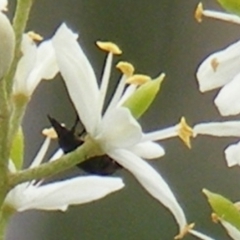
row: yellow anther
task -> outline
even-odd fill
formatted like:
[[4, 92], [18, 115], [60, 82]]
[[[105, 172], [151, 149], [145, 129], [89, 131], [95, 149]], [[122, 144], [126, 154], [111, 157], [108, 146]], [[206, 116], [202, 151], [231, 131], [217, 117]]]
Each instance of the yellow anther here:
[[178, 235], [173, 238], [176, 240], [183, 239], [188, 233], [188, 232], [194, 228], [195, 224], [196, 223], [192, 223], [190, 224], [185, 226]]
[[216, 213], [212, 213], [211, 216], [211, 218], [214, 223], [218, 223], [219, 222], [219, 218], [217, 214]]
[[122, 50], [115, 44], [111, 42], [105, 42], [97, 41], [96, 44], [99, 48], [105, 51], [110, 52], [116, 55], [118, 55], [122, 54]]
[[183, 117], [182, 117], [179, 124], [178, 125], [178, 135], [181, 139], [186, 145], [189, 148], [191, 148], [191, 143], [190, 138], [193, 137], [193, 130], [187, 123], [185, 118]]
[[211, 61], [211, 66], [214, 72], [218, 71], [217, 70], [218, 65], [219, 67], [219, 63], [217, 58], [213, 58]]
[[197, 7], [195, 11], [195, 15], [194, 13], [195, 18], [199, 23], [202, 22], [203, 13], [204, 9], [203, 11], [203, 5], [200, 1], [198, 5], [197, 6]]
[[131, 63], [120, 61], [116, 66], [116, 68], [120, 70], [122, 73], [128, 77], [131, 77], [133, 74], [135, 70], [133, 65]]
[[38, 34], [33, 31], [30, 31], [27, 33], [30, 38], [34, 41], [42, 41], [43, 39], [43, 37], [42, 36]]
[[141, 74], [136, 74], [127, 79], [126, 83], [130, 84], [141, 85], [152, 80], [151, 79], [149, 76]]
[[57, 139], [58, 137], [57, 133], [56, 132], [54, 129], [55, 128], [50, 127], [52, 128], [47, 128], [42, 130], [42, 134], [47, 137], [51, 139]]

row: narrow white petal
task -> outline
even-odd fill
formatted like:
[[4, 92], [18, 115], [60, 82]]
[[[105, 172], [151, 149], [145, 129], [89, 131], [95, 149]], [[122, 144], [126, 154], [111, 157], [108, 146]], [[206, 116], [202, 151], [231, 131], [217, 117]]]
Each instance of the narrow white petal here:
[[133, 117], [130, 112], [127, 108], [120, 107], [113, 109], [104, 116], [100, 126], [99, 127], [99, 132], [95, 139], [99, 141], [99, 142], [105, 150], [109, 148], [123, 148], [131, 146], [137, 143], [142, 138], [142, 134], [141, 127], [138, 123]]
[[[53, 183], [38, 187], [38, 188], [33, 186], [27, 189], [24, 193], [26, 202], [19, 206], [18, 211], [22, 211], [30, 209], [53, 210], [59, 210], [63, 211], [67, 210], [68, 206], [73, 205], [82, 204], [96, 200], [102, 198], [111, 193], [121, 189], [124, 185], [121, 178], [90, 176], [86, 177], [79, 177], [71, 179]], [[16, 196], [20, 198], [22, 196]]]
[[163, 147], [156, 143], [149, 141], [145, 142], [139, 143], [135, 145], [128, 149], [140, 157], [146, 159], [153, 159], [161, 157], [165, 154]]
[[199, 85], [200, 91], [204, 92], [210, 90], [220, 87], [231, 81], [239, 72], [240, 58], [240, 41], [239, 41], [220, 51], [212, 54], [203, 61], [199, 68], [197, 72], [197, 78]]
[[240, 121], [227, 121], [225, 122], [211, 122], [196, 124], [193, 129], [194, 134], [194, 138], [195, 137], [200, 134], [203, 135], [209, 135], [219, 137], [240, 137]]
[[199, 238], [199, 239], [206, 240], [214, 240], [214, 239], [206, 235], [195, 230], [191, 230], [188, 232], [195, 236]]
[[113, 54], [111, 53], [109, 53], [107, 57], [105, 65], [103, 74], [100, 88], [99, 101], [99, 107], [101, 114], [103, 108], [106, 95], [109, 83], [110, 78], [110, 74], [112, 65]]
[[222, 116], [235, 115], [240, 113], [240, 94], [239, 96], [240, 90], [240, 74], [239, 74], [235, 76], [232, 81], [225, 85], [220, 91], [218, 95], [215, 99], [215, 103]]
[[30, 168], [36, 167], [40, 165], [44, 158], [49, 147], [51, 139], [47, 137], [44, 141], [44, 142], [41, 147], [36, 156], [29, 167]]
[[26, 34], [24, 34], [22, 39], [21, 48], [23, 56], [21, 58], [18, 64], [15, 76], [14, 87], [14, 93], [22, 93], [30, 96], [31, 94], [27, 80], [29, 76], [35, 65], [37, 56], [37, 49], [36, 45], [30, 37]]
[[235, 240], [239, 240], [240, 238], [240, 231], [235, 227], [229, 223], [223, 220], [219, 220], [221, 221], [221, 223], [227, 231], [230, 237]]
[[79, 116], [85, 127], [88, 133], [93, 133], [100, 117], [99, 107], [99, 90], [97, 84], [96, 78], [93, 70], [86, 56], [83, 52], [80, 46], [76, 40], [76, 35], [64, 24], [62, 24], [57, 31], [53, 39], [53, 45], [55, 49], [55, 52], [60, 71], [63, 77], [72, 101], [77, 111]]
[[225, 150], [224, 152], [228, 167], [231, 167], [235, 165], [239, 165], [240, 167], [240, 142], [237, 142], [239, 143], [229, 145]]
[[158, 172], [147, 163], [143, 160], [134, 154], [129, 151], [121, 149], [116, 150], [112, 150], [111, 152], [108, 152], [108, 155], [115, 160], [122, 166], [134, 175], [141, 185], [145, 188], [147, 192], [160, 202], [171, 211], [175, 218], [179, 226], [180, 231], [186, 226], [187, 222], [183, 211], [169, 187], [168, 185]]
[[178, 125], [174, 125], [176, 126], [166, 128], [161, 130], [155, 131], [149, 133], [145, 133], [143, 136], [143, 141], [157, 141], [166, 139], [178, 136], [178, 131], [179, 127]]
[[37, 57], [35, 66], [28, 79], [28, 82], [31, 93], [33, 93], [33, 92], [42, 79], [49, 80], [49, 79], [53, 79], [59, 70], [58, 67], [55, 54], [51, 40], [49, 40], [41, 43], [37, 49]]

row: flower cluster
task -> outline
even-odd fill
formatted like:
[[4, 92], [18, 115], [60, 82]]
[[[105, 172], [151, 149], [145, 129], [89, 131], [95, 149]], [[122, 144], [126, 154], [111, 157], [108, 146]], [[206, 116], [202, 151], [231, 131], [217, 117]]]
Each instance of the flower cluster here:
[[[43, 177], [58, 173], [49, 166], [57, 166], [52, 163], [63, 163], [62, 171], [71, 165], [71, 156], [75, 156], [82, 151], [82, 160], [92, 155], [83, 148], [88, 142], [92, 147], [93, 153], [97, 152], [97, 156], [106, 155], [134, 176], [145, 190], [160, 203], [164, 205], [173, 215], [179, 227], [179, 233], [174, 239], [181, 239], [188, 233], [204, 240], [212, 240], [208, 236], [193, 230], [194, 224], [188, 224], [185, 214], [169, 186], [158, 171], [153, 168], [146, 160], [162, 157], [165, 153], [163, 147], [155, 142], [174, 137], [180, 137], [189, 148], [192, 134], [199, 134], [200, 127], [196, 126], [193, 131], [187, 124], [184, 117], [174, 126], [148, 133], [144, 133], [137, 119], [149, 108], [157, 93], [165, 74], [161, 74], [158, 78], [152, 79], [151, 77], [134, 73], [134, 68], [130, 63], [121, 62], [116, 66], [121, 72], [121, 78], [110, 102], [105, 111], [103, 111], [110, 78], [113, 56], [122, 53], [118, 46], [110, 42], [97, 42], [98, 47], [107, 53], [106, 61], [101, 80], [98, 82], [93, 69], [77, 40], [78, 36], [64, 23], [59, 27], [51, 39], [43, 41], [41, 36], [33, 32], [17, 34], [4, 13], [0, 11], [0, 37], [5, 40], [0, 43], [0, 50], [3, 56], [0, 61], [0, 77], [7, 83], [3, 94], [11, 101], [9, 117], [11, 124], [7, 122], [7, 145], [11, 146], [10, 153], [8, 157], [7, 172], [5, 182], [10, 182], [3, 200], [3, 209], [22, 212], [29, 209], [56, 210], [64, 211], [71, 205], [82, 204], [99, 199], [124, 187], [122, 179], [118, 177], [88, 176], [81, 176], [51, 183], [44, 183]], [[82, 146], [72, 153], [60, 157], [64, 154], [60, 148], [46, 164], [42, 163], [48, 149], [52, 136], [52, 132], [45, 131], [46, 139], [27, 170], [22, 170], [21, 153], [14, 151], [18, 148], [22, 148], [21, 121], [26, 107], [34, 91], [42, 79], [49, 80], [54, 78], [59, 71], [62, 76], [71, 100], [86, 131]], [[0, 10], [7, 10], [7, 0], [0, 0]], [[220, 67], [216, 59], [215, 68]], [[47, 174], [42, 172], [47, 169]], [[18, 50], [18, 41], [20, 45]]]
[[[240, 56], [239, 52], [240, 48], [240, 41], [231, 44], [225, 48], [209, 55], [200, 65], [197, 71], [196, 75], [198, 82], [200, 91], [204, 92], [219, 88], [221, 88], [214, 101], [214, 103], [222, 116], [236, 115], [240, 113], [240, 101], [239, 97], [240, 85], [240, 72], [239, 70]], [[240, 121], [236, 120], [234, 121], [208, 122], [197, 124], [193, 127], [194, 136], [201, 135], [209, 135], [219, 137], [240, 137]], [[195, 13], [197, 21], [201, 22], [204, 17], [212, 18], [238, 24], [240, 24], [240, 17], [234, 14], [220, 12], [209, 10], [204, 10], [202, 3], [199, 3]], [[240, 165], [240, 142], [230, 145], [224, 150], [228, 167], [231, 167], [235, 165]], [[217, 219], [226, 229], [229, 235], [234, 239], [240, 239], [240, 229], [233, 225], [230, 221], [226, 221], [224, 214], [220, 215], [217, 215]], [[225, 1], [224, 3], [234, 4], [237, 1]], [[228, 206], [226, 209], [233, 205], [228, 201]], [[208, 197], [208, 192], [204, 190], [204, 192]], [[218, 196], [217, 199], [221, 199], [223, 198]], [[216, 220], [216, 215], [214, 219]]]

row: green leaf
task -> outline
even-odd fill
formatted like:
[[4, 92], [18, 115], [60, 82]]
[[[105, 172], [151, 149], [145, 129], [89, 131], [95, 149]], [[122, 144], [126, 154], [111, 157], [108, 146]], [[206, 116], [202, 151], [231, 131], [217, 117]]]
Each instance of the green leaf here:
[[203, 193], [207, 196], [209, 203], [211, 206], [213, 210], [217, 215], [220, 218], [228, 222], [239, 230], [240, 230], [240, 213], [236, 207], [230, 200], [226, 198], [221, 195], [211, 192], [205, 189], [203, 189]]
[[161, 74], [157, 79], [147, 82], [139, 87], [123, 104], [123, 106], [127, 107], [131, 112], [133, 116], [137, 119], [141, 117], [146, 111], [152, 103], [160, 89], [161, 84], [165, 75]]
[[12, 160], [15, 165], [15, 166], [19, 171], [22, 167], [23, 162], [24, 148], [24, 137], [23, 132], [21, 128], [20, 127], [14, 138], [13, 143], [11, 150], [10, 156]]
[[227, 11], [229, 12], [240, 16], [240, 1], [238, 0], [217, 0], [222, 7]]

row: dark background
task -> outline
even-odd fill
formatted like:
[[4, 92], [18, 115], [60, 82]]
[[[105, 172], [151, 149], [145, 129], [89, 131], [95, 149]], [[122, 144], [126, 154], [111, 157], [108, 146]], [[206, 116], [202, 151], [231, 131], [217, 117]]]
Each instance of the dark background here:
[[[198, 24], [193, 17], [193, 13], [198, 1], [180, 0], [140, 0], [136, 1], [124, 0], [40, 0], [36, 0], [31, 15], [27, 30], [35, 30], [46, 38], [51, 37], [56, 28], [64, 21], [74, 30], [79, 33], [81, 44], [92, 64], [97, 75], [100, 76], [105, 55], [95, 47], [95, 40], [110, 40], [116, 42], [122, 49], [124, 54], [115, 61], [122, 59], [127, 60], [133, 63], [139, 73], [144, 73], [154, 77], [162, 71], [166, 73], [167, 77], [162, 86], [162, 90], [152, 106], [140, 121], [144, 130], [148, 131], [173, 125], [178, 122], [181, 116], [185, 116], [191, 125], [202, 121], [222, 119], [214, 106], [212, 100], [218, 91], [202, 94], [198, 90], [195, 74], [198, 65], [208, 54], [224, 47], [239, 38], [239, 27], [231, 24], [205, 19], [202, 24]], [[65, 213], [55, 212], [30, 211], [15, 215], [9, 227], [7, 239], [12, 240], [53, 240], [57, 239], [66, 240], [98, 240], [124, 239], [139, 240], [172, 240], [178, 229], [174, 220], [167, 210], [149, 196], [127, 171], [122, 171], [115, 174], [124, 178], [126, 188], [100, 201], [80, 206], [72, 207]], [[240, 176], [240, 168], [227, 168], [224, 158], [223, 149], [230, 143], [238, 139], [221, 139], [206, 137], [199, 137], [193, 141], [193, 148], [189, 150], [177, 139], [172, 139], [162, 142], [167, 155], [161, 159], [151, 163], [156, 167], [169, 184], [183, 208], [190, 222], [195, 222], [197, 229], [217, 239], [228, 239], [221, 227], [211, 222], [210, 217], [211, 211], [201, 191], [203, 187], [221, 193], [234, 201], [239, 200]], [[58, 79], [50, 82], [42, 82], [33, 96], [26, 113], [24, 121], [24, 128], [26, 136], [26, 167], [34, 156], [42, 142], [43, 138], [40, 133], [43, 127], [49, 126], [46, 115], [50, 114], [70, 126], [74, 122], [75, 114], [60, 76]], [[119, 74], [114, 71], [112, 75], [112, 89], [116, 85]], [[214, 0], [205, 2], [209, 8], [219, 9]], [[79, 174], [79, 169], [74, 169], [60, 176]], [[11, 16], [14, 5], [13, 0], [9, 7]], [[186, 236], [186, 240], [196, 239], [191, 236]]]

